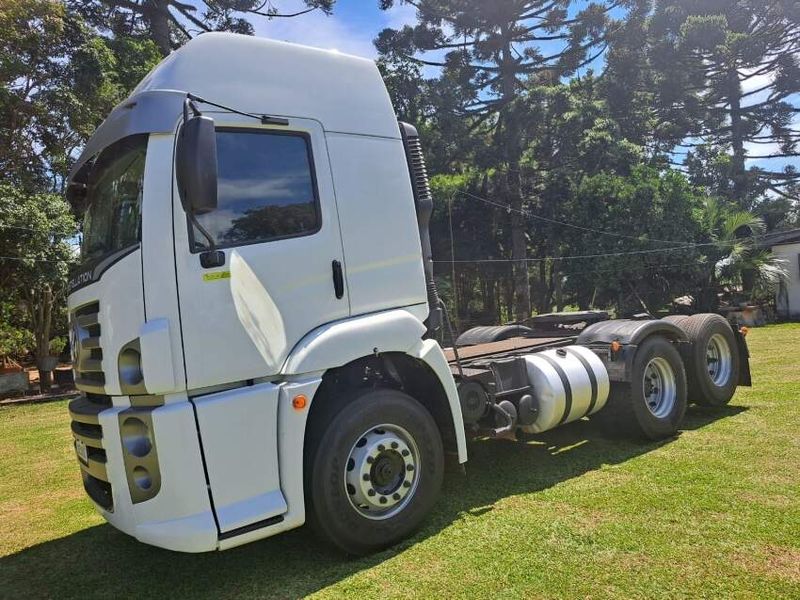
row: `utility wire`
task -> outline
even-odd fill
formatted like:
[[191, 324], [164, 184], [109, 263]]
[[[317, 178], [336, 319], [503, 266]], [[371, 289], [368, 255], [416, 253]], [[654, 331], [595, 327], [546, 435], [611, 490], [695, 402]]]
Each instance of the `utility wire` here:
[[527, 210], [519, 209], [478, 196], [464, 190], [457, 192], [484, 203], [539, 220], [588, 232], [634, 240], [642, 242], [652, 242], [667, 243], [677, 245], [691, 244], [691, 242], [671, 240], [665, 240], [654, 238], [644, 238], [586, 227], [538, 215]]
[[433, 263], [499, 263], [557, 261], [579, 259], [635, 255], [656, 253], [689, 250], [701, 247], [716, 246], [732, 246], [739, 242], [740, 240], [725, 242], [715, 242], [692, 244], [681, 246], [653, 249], [626, 251], [580, 255], [556, 256], [529, 258], [522, 258], [516, 259], [512, 258], [439, 260], [434, 260]]
[[[0, 223], [0, 228], [14, 229], [19, 230], [28, 231], [36, 233], [41, 233], [54, 234], [61, 233], [55, 230], [43, 230], [34, 228], [26, 227], [15, 225]], [[61, 234], [66, 236], [67, 234]]]
[[61, 259], [42, 259], [30, 257], [8, 256], [0, 256], [0, 260], [28, 261], [38, 262], [45, 263], [69, 263], [73, 261]]
[[663, 269], [695, 266], [699, 265], [697, 261], [686, 261], [677, 263], [641, 265], [626, 267], [620, 269], [619, 267], [596, 269], [587, 269], [575, 271], [558, 271], [558, 276], [570, 276], [588, 274], [622, 272], [630, 272], [643, 271], [657, 269]]

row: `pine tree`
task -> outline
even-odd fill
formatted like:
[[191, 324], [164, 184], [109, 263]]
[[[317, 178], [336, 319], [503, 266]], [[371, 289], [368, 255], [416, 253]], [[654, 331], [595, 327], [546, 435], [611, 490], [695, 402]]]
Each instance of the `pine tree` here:
[[[729, 198], [742, 209], [751, 209], [759, 194], [765, 188], [779, 193], [795, 178], [782, 170], [747, 169], [747, 159], [778, 159], [800, 156], [800, 135], [797, 130], [796, 117], [800, 110], [800, 0], [663, 0], [657, 4], [651, 27], [661, 49], [679, 59], [671, 61], [681, 69], [665, 69], [659, 104], [672, 116], [678, 108], [693, 122], [686, 127], [675, 127], [673, 141], [685, 149], [708, 145], [731, 153]], [[690, 139], [677, 139], [688, 135]]]
[[336, 0], [304, 0], [305, 8], [295, 12], [281, 12], [277, 3], [270, 0], [203, 0], [196, 2], [185, 2], [178, 0], [68, 0], [69, 5], [84, 16], [88, 22], [102, 31], [106, 30], [114, 35], [140, 36], [145, 34], [156, 43], [162, 55], [167, 56], [173, 48], [178, 47], [197, 34], [210, 31], [227, 31], [251, 35], [255, 32], [249, 19], [259, 17], [268, 19], [297, 17], [317, 10], [330, 14]]
[[[501, 174], [502, 194], [506, 203], [519, 214], [524, 205], [520, 175], [520, 161], [526, 144], [520, 132], [525, 127], [524, 114], [514, 106], [529, 80], [554, 83], [590, 64], [605, 51], [609, 34], [618, 24], [610, 14], [613, 9], [621, 10], [639, 4], [633, 0], [610, 2], [582, 2], [567, 0], [500, 0], [489, 2], [478, 0], [399, 0], [416, 7], [418, 23], [399, 30], [385, 29], [375, 41], [382, 54], [393, 53], [422, 65], [442, 68], [442, 79], [461, 96], [456, 116], [467, 121], [471, 131], [485, 133], [490, 141], [485, 167], [497, 167]], [[519, 321], [526, 319], [532, 310], [526, 257], [527, 242], [523, 220], [518, 218], [511, 221], [511, 252], [514, 263], [514, 318]], [[380, 7], [387, 10], [395, 4], [394, 0], [381, 0]]]

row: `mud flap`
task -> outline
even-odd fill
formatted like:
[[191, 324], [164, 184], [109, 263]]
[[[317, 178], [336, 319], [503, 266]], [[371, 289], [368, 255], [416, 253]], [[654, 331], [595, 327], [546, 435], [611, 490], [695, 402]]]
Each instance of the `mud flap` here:
[[740, 361], [740, 368], [738, 384], [739, 386], [752, 387], [749, 359], [749, 350], [744, 336], [738, 328], [734, 326], [733, 329]]

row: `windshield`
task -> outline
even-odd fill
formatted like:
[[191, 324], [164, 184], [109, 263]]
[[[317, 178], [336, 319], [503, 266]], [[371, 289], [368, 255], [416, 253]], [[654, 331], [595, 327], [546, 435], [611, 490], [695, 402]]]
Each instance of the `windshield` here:
[[147, 137], [147, 133], [127, 137], [109, 146], [100, 153], [89, 175], [86, 199], [89, 205], [84, 220], [81, 258], [83, 263], [93, 261], [135, 244], [140, 240], [141, 204]]

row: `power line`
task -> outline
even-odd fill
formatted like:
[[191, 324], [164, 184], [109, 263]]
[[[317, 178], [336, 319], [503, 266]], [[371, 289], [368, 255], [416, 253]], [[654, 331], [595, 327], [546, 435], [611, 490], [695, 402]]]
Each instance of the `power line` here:
[[0, 223], [0, 228], [16, 229], [17, 230], [28, 231], [36, 233], [57, 234], [66, 237], [73, 237], [79, 234], [79, 231], [74, 234], [66, 234], [62, 232], [55, 230], [45, 230], [8, 224]]
[[[33, 232], [40, 232], [41, 230], [25, 227], [7, 224], [0, 224], [0, 228], [5, 228], [14, 229]], [[54, 233], [54, 231], [48, 231], [45, 233]]]
[[687, 250], [703, 247], [714, 246], [732, 246], [739, 242], [740, 240], [725, 242], [714, 242], [693, 244], [689, 244], [682, 246], [654, 249], [615, 252], [580, 255], [554, 256], [531, 258], [522, 258], [518, 259], [510, 258], [504, 258], [441, 260], [435, 260], [434, 263], [499, 263], [557, 261], [590, 258], [598, 258], [634, 255]]
[[634, 240], [642, 242], [654, 242], [674, 244], [690, 244], [691, 242], [671, 240], [663, 240], [655, 238], [643, 238], [619, 233], [606, 231], [582, 226], [538, 215], [523, 209], [516, 209], [510, 206], [481, 197], [461, 189], [458, 193], [460, 193], [487, 204], [524, 215], [539, 220], [588, 232]]
[[641, 265], [627, 266], [623, 268], [615, 267], [596, 269], [587, 269], [575, 271], [558, 271], [558, 275], [567, 277], [577, 275], [604, 273], [640, 271], [656, 269], [663, 269], [694, 266], [698, 265], [698, 261], [686, 261], [677, 263]]
[[69, 263], [72, 261], [61, 259], [42, 259], [30, 257], [8, 256], [0, 256], [0, 260], [28, 261], [47, 263]]

